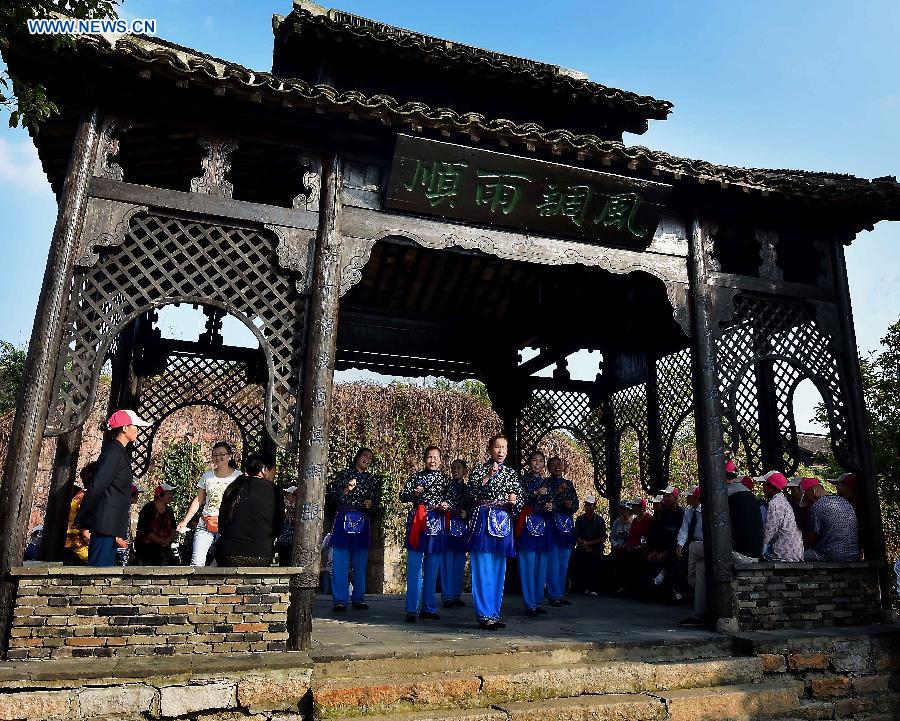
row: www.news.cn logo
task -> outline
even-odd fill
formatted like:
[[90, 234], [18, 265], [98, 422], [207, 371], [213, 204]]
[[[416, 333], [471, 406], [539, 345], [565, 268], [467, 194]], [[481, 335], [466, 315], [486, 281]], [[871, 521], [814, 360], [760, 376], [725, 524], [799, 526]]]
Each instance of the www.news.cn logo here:
[[136, 19], [132, 20], [116, 19], [96, 19], [48, 18], [43, 19], [27, 19], [28, 32], [33, 35], [51, 35], [68, 34], [75, 35], [98, 34], [156, 34], [156, 19]]

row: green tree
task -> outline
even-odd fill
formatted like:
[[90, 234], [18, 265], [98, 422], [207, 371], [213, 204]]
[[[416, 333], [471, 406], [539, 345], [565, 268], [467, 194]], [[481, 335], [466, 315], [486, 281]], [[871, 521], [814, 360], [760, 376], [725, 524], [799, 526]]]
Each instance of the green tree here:
[[[47, 42], [51, 50], [74, 45], [74, 38], [65, 35], [43, 36], [39, 39], [28, 35], [26, 22], [30, 19], [49, 18], [58, 13], [79, 19], [116, 18], [116, 7], [121, 0], [4, 0], [0, 5], [0, 51], [4, 51], [11, 46], [28, 38], [33, 42]], [[58, 106], [47, 97], [45, 86], [33, 85], [4, 69], [0, 74], [0, 106], [9, 113], [9, 127], [23, 126], [35, 133], [43, 121], [59, 112]]]
[[171, 442], [164, 449], [161, 461], [161, 468], [162, 480], [174, 486], [172, 506], [178, 519], [185, 512], [195, 492], [194, 485], [199, 477], [207, 470], [206, 457], [200, 445], [186, 440]]
[[0, 341], [0, 414], [5, 413], [15, 408], [22, 381], [26, 354], [25, 350], [21, 349], [6, 341]]

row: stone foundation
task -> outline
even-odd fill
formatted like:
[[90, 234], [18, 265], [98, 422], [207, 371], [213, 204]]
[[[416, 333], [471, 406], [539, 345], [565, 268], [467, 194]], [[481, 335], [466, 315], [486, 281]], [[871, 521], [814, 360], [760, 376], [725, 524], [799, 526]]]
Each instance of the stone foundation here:
[[735, 564], [735, 576], [732, 584], [737, 620], [742, 631], [794, 628], [798, 629], [855, 625], [867, 625], [880, 622], [882, 615], [881, 598], [877, 568], [865, 562], [848, 563], [767, 563]]
[[168, 656], [179, 654], [218, 654], [285, 650], [287, 641], [288, 579], [298, 569], [273, 567], [259, 568], [132, 567], [124, 568], [84, 568], [59, 566], [15, 568], [18, 585], [7, 660], [100, 657]]

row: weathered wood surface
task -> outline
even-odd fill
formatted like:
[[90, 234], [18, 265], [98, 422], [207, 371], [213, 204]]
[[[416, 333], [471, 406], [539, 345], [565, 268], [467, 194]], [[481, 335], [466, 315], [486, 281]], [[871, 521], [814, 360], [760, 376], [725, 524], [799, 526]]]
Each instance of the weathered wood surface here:
[[302, 380], [298, 472], [298, 496], [295, 512], [295, 529], [292, 565], [302, 567], [302, 573], [291, 578], [291, 605], [288, 623], [291, 647], [307, 649], [311, 644], [313, 595], [318, 583], [321, 556], [320, 547], [323, 534], [325, 493], [325, 475], [328, 458], [329, 433], [336, 346], [341, 270], [341, 208], [339, 188], [341, 173], [341, 157], [335, 151], [323, 168], [320, 221], [315, 254], [312, 288], [308, 312], [308, 343], [306, 351], [305, 376]]
[[88, 192], [88, 185], [99, 142], [101, 118], [96, 109], [80, 121], [59, 203], [59, 209], [37, 308], [17, 404], [17, 413], [11, 435], [0, 492], [0, 577], [0, 642], [5, 650], [10, 628], [15, 592], [15, 581], [8, 576], [9, 569], [20, 564], [24, 548], [33, 486], [50, 399], [53, 374], [61, 343], [65, 314]]

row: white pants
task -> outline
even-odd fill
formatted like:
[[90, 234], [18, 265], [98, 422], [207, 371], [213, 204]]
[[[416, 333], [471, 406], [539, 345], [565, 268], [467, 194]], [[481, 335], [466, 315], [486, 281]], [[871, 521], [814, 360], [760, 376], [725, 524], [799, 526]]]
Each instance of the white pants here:
[[215, 540], [219, 537], [219, 533], [213, 533], [209, 531], [203, 526], [201, 521], [197, 526], [194, 533], [192, 554], [191, 561], [191, 566], [206, 566], [206, 561], [209, 550]]

